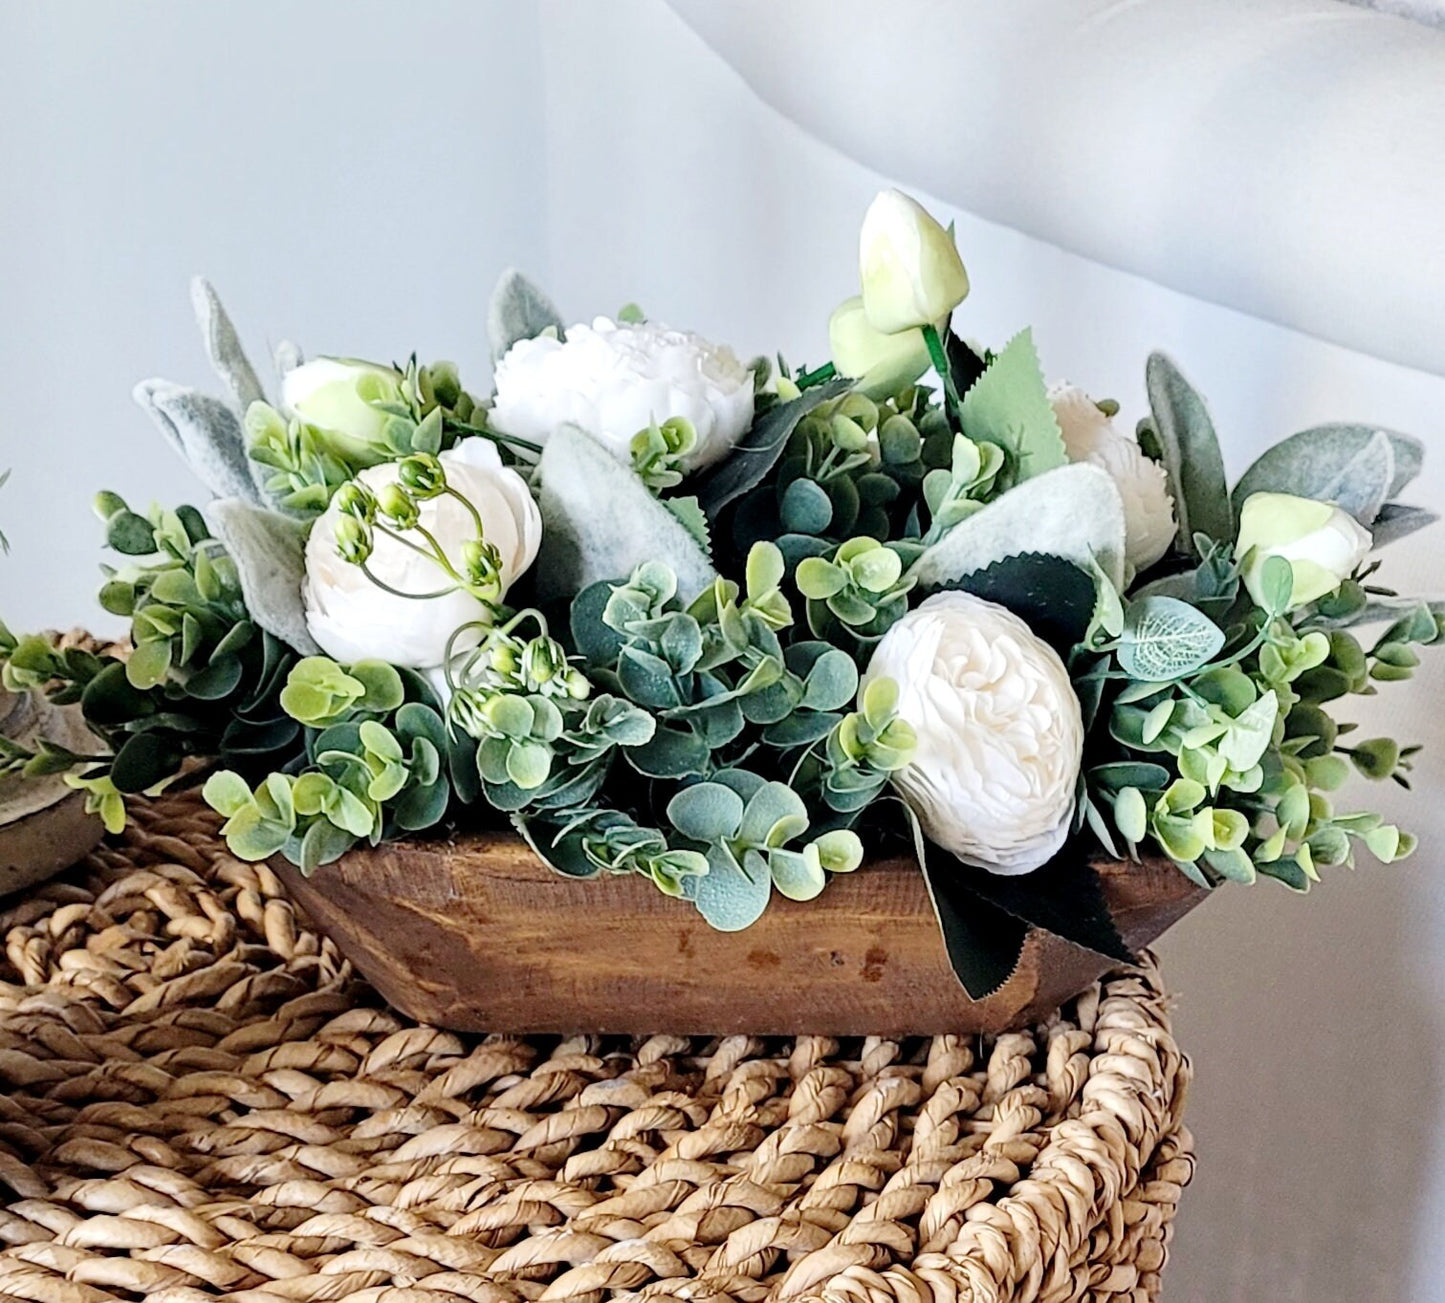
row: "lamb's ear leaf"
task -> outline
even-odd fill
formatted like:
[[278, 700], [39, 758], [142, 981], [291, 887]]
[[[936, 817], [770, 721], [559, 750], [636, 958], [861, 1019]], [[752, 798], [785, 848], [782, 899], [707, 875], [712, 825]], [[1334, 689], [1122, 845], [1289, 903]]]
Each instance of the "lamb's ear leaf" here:
[[138, 384], [133, 392], [136, 401], [150, 416], [204, 484], [216, 497], [235, 497], [260, 505], [261, 499], [247, 454], [244, 433], [236, 415], [226, 404], [206, 394], [154, 378]]
[[751, 427], [722, 462], [698, 478], [695, 489], [700, 504], [709, 517], [714, 519], [725, 506], [758, 485], [777, 463], [799, 422], [816, 407], [847, 392], [851, 381], [836, 380], [810, 388], [794, 399], [770, 408], [755, 419]]
[[1376, 431], [1369, 440], [1337, 473], [1318, 495], [1321, 500], [1333, 502], [1367, 528], [1373, 525], [1385, 501], [1395, 477], [1395, 462], [1392, 443], [1384, 431]]
[[265, 401], [265, 394], [253, 368], [242, 349], [237, 332], [211, 284], [204, 277], [196, 276], [191, 281], [192, 303], [211, 365], [228, 390], [237, 415], [242, 416], [253, 401]]
[[1053, 410], [1030, 328], [1020, 332], [994, 357], [963, 396], [961, 415], [963, 430], [970, 438], [994, 443], [1006, 452], [1008, 473], [1019, 483], [1067, 464], [1068, 459], [1059, 425]]
[[579, 427], [565, 424], [552, 433], [545, 443], [538, 470], [541, 487], [538, 499], [544, 525], [541, 549], [535, 570], [540, 600], [577, 594], [598, 580], [625, 580], [643, 560], [662, 561], [675, 572], [682, 600], [691, 601], [717, 577], [709, 558], [684, 524], [653, 495], [636, 473]]
[[1164, 353], [1153, 353], [1146, 365], [1146, 384], [1153, 420], [1175, 500], [1178, 547], [1187, 554], [1197, 554], [1194, 537], [1197, 532], [1222, 542], [1232, 542], [1235, 535], [1235, 520], [1231, 510], [1221, 449], [1205, 402]]
[[1375, 547], [1382, 547], [1437, 522], [1440, 518], [1438, 513], [1426, 509], [1395, 503], [1385, 503], [1371, 525], [1371, 530]]
[[560, 313], [544, 293], [520, 271], [508, 269], [501, 275], [490, 300], [487, 325], [492, 361], [494, 366], [516, 342], [538, 336], [549, 328], [554, 328], [561, 337], [564, 327]]
[[306, 527], [295, 519], [235, 497], [217, 499], [206, 507], [206, 520], [235, 563], [248, 613], [255, 623], [302, 655], [316, 655], [322, 651], [308, 631], [302, 595]]
[[1124, 589], [1125, 521], [1122, 499], [1112, 478], [1102, 469], [1084, 462], [1050, 470], [1026, 481], [956, 525], [921, 555], [910, 572], [923, 588], [952, 585], [1003, 560], [1027, 552], [1046, 554], [1089, 570], [1093, 558], [1118, 589]]
[[953, 861], [946, 872], [957, 877], [958, 889], [992, 905], [1014, 919], [1122, 963], [1134, 963], [1136, 958], [1119, 932], [1106, 903], [1098, 877], [1090, 862], [1089, 846], [1082, 837], [1074, 837], [1043, 867], [1024, 875], [1002, 875]]
[[960, 867], [955, 858], [926, 840], [910, 811], [907, 818], [914, 831], [915, 851], [940, 928], [951, 967], [970, 999], [981, 1000], [1001, 989], [1018, 967], [1028, 926], [965, 889], [954, 871]]
[[1030, 552], [1002, 559], [942, 587], [964, 591], [1002, 606], [1026, 621], [1034, 632], [1064, 657], [1086, 636], [1096, 603], [1096, 589], [1092, 574], [1074, 562], [1060, 557]]
[[1309, 428], [1288, 437], [1265, 452], [1246, 470], [1234, 488], [1232, 500], [1236, 518], [1246, 498], [1257, 492], [1280, 492], [1324, 500], [1329, 487], [1379, 433], [1389, 441], [1393, 460], [1393, 475], [1383, 498], [1391, 501], [1419, 474], [1424, 456], [1423, 444], [1414, 437], [1372, 425], [1335, 423]]

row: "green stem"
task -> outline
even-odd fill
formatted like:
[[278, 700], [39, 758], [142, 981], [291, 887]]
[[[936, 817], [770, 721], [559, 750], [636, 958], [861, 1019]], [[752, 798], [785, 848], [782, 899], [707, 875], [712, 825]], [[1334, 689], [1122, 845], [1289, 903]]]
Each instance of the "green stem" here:
[[376, 586], [389, 594], [410, 600], [429, 600], [446, 596], [456, 590], [457, 585], [429, 593], [408, 593], [393, 587], [377, 577], [371, 570], [366, 562], [360, 562], [359, 567], [369, 580]]
[[837, 374], [836, 369], [832, 361], [810, 371], [801, 372], [793, 381], [801, 392], [831, 379]]
[[933, 367], [942, 381], [947, 401], [957, 420], [961, 411], [961, 400], [956, 388], [947, 356], [946, 349], [936, 327], [932, 325], [926, 325], [921, 328]]
[[471, 516], [474, 523], [478, 541], [485, 541], [485, 529], [479, 512], [472, 502], [449, 485], [444, 488], [444, 493], [460, 501]]

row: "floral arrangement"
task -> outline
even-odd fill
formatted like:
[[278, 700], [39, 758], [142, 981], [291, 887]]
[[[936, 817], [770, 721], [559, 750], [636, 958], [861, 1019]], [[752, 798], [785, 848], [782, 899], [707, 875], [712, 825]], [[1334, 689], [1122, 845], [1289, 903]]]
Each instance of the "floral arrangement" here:
[[474, 397], [449, 363], [393, 366], [279, 350], [279, 401], [270, 402], [210, 286], [198, 281], [195, 304], [226, 399], [151, 380], [136, 395], [214, 496], [205, 507], [138, 512], [111, 492], [96, 499], [111, 550], [100, 604], [130, 622], [131, 653], [123, 661], [0, 630], [4, 683], [78, 703], [103, 746], [93, 754], [9, 743], [0, 763], [28, 774], [67, 772], [112, 830], [124, 823], [126, 801], [206, 762], [205, 797], [223, 816], [230, 850], [247, 861], [284, 854], [308, 873], [357, 846], [446, 826], [511, 827], [563, 875], [639, 874], [722, 930], [746, 929], [778, 894], [802, 902], [896, 843], [912, 847], [927, 878], [957, 972], [976, 997], [1006, 978], [1029, 924], [1126, 958], [1089, 863], [1099, 857], [1164, 857], [1201, 888], [1268, 877], [1299, 891], [1364, 848], [1384, 862], [1408, 855], [1414, 840], [1373, 813], [1337, 810], [1332, 795], [1354, 772], [1405, 784], [1413, 749], [1383, 738], [1357, 742], [1336, 712], [1347, 697], [1411, 675], [1419, 648], [1442, 639], [1439, 609], [1379, 587], [1371, 552], [1434, 519], [1395, 500], [1421, 466], [1417, 440], [1368, 426], [1330, 425], [1299, 432], [1269, 450], [1230, 488], [1206, 406], [1166, 357], [1149, 358], [1149, 414], [1132, 433], [1117, 423], [1118, 404], [1046, 380], [1027, 329], [995, 351], [969, 343], [950, 323], [970, 287], [952, 235], [909, 197], [888, 190], [871, 205], [861, 230], [860, 289], [829, 320], [831, 361], [811, 369], [753, 360], [627, 310], [568, 327], [543, 294], [515, 272], [502, 278], [489, 314], [495, 392]]

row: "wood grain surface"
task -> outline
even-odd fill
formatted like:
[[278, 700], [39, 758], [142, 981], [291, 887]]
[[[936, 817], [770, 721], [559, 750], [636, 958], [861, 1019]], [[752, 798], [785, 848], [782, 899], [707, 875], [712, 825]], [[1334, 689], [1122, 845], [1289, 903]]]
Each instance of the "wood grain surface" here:
[[[819, 899], [801, 904], [775, 895], [763, 917], [744, 933], [717, 933], [686, 903], [665, 897], [648, 881], [632, 875], [576, 881], [553, 873], [516, 837], [501, 834], [393, 843], [350, 853], [307, 879], [282, 859], [272, 865], [307, 912], [393, 1005], [417, 1020], [457, 1030], [523, 1032], [707, 1033], [908, 1035], [1005, 1030], [1047, 1013], [1111, 968], [1111, 961], [1046, 933], [1030, 933], [1017, 971], [997, 993], [983, 1001], [971, 1001], [952, 973], [921, 875], [911, 859], [884, 860], [832, 878]], [[1142, 948], [1206, 896], [1166, 863], [1098, 864], [1109, 907], [1131, 948]]]

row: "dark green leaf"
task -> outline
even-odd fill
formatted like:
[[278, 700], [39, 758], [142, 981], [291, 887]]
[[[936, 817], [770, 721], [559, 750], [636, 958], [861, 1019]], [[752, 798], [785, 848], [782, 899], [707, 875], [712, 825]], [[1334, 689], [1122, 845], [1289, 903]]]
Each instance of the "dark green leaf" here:
[[960, 590], [1005, 607], [1024, 620], [1035, 633], [1064, 657], [1084, 638], [1095, 606], [1095, 583], [1089, 573], [1062, 557], [1026, 553], [1001, 559], [983, 569], [946, 584], [942, 587]]
[[777, 463], [799, 421], [816, 407], [847, 392], [850, 381], [836, 380], [809, 389], [796, 399], [773, 407], [760, 415], [724, 461], [701, 477], [697, 490], [698, 501], [710, 517], [715, 518], [721, 509], [760, 483]]
[[112, 762], [110, 776], [116, 788], [123, 793], [135, 793], [144, 791], [174, 774], [182, 758], [182, 753], [169, 736], [162, 733], [148, 731], [132, 735], [121, 747]]

